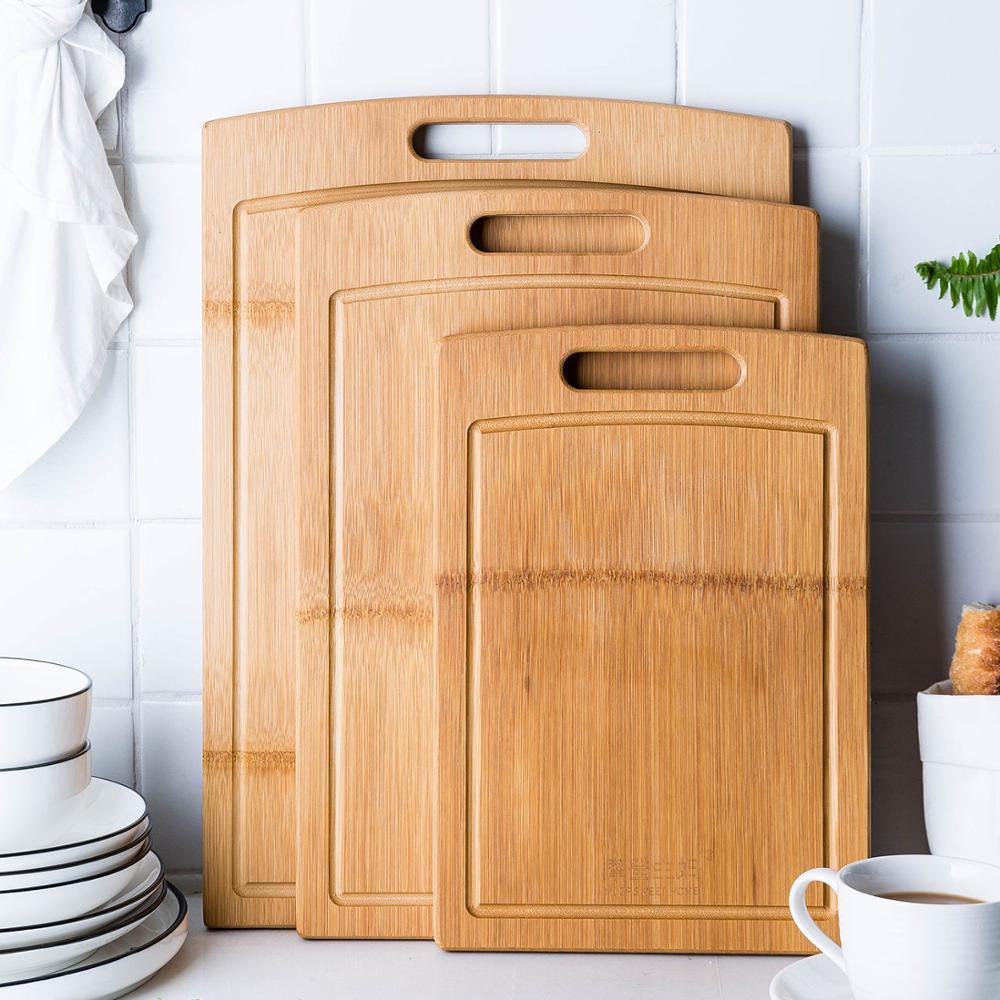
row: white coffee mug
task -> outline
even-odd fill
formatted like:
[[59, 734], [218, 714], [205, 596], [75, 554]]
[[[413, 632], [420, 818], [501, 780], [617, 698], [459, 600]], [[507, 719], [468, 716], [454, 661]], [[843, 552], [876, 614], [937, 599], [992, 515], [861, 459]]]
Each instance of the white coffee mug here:
[[[809, 870], [797, 878], [789, 894], [792, 917], [804, 936], [845, 972], [856, 1000], [997, 1000], [1000, 996], [1000, 868], [978, 862], [926, 855], [876, 857], [847, 865], [839, 873], [825, 868]], [[842, 949], [819, 929], [806, 908], [805, 893], [813, 882], [823, 882], [837, 894]], [[913, 893], [968, 897], [983, 902], [951, 905], [896, 900], [884, 898], [886, 894]]]

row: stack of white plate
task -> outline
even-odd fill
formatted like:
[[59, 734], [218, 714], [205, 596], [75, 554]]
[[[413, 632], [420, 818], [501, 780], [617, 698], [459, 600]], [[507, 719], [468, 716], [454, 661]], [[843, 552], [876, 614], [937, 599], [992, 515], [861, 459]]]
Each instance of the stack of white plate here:
[[91, 776], [91, 748], [87, 739], [91, 706], [91, 678], [76, 669], [41, 661], [0, 657], [0, 1000], [106, 1000], [124, 995], [150, 977], [179, 950], [187, 934], [187, 905], [182, 895], [164, 879], [162, 863], [150, 847], [150, 823], [143, 797], [123, 785]]

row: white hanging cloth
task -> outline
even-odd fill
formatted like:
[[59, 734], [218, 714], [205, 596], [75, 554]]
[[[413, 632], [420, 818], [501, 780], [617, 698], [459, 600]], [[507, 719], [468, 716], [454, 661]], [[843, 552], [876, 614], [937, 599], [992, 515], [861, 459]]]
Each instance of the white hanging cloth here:
[[95, 122], [124, 83], [124, 56], [84, 10], [86, 0], [0, 0], [0, 490], [7, 485], [54, 444], [77, 419], [101, 375], [109, 342], [133, 306], [122, 273], [137, 238], [117, 190]]

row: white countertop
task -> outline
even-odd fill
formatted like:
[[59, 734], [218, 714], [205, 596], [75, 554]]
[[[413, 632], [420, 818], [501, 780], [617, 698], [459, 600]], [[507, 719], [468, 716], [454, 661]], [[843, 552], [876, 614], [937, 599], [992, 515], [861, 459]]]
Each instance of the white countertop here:
[[769, 983], [778, 970], [796, 959], [785, 957], [738, 957], [728, 956], [448, 953], [425, 941], [304, 941], [292, 930], [206, 931], [201, 918], [201, 896], [190, 894], [190, 933], [182, 952], [160, 974], [130, 996], [138, 1000], [349, 1000], [388, 998], [423, 1000], [631, 1000], [636, 997], [663, 1000], [767, 1000]]

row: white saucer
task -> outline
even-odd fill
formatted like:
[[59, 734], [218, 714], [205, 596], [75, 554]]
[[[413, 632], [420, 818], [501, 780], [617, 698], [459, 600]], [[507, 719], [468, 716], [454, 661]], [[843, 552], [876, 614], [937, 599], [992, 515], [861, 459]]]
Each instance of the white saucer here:
[[770, 987], [770, 1000], [854, 1000], [845, 974], [829, 959], [822, 954], [800, 960], [782, 969], [774, 978]]
[[167, 883], [167, 896], [158, 908], [137, 927], [76, 965], [51, 975], [0, 985], [0, 1000], [114, 1000], [132, 991], [154, 975], [179, 951], [188, 934], [187, 902], [176, 888]]

